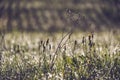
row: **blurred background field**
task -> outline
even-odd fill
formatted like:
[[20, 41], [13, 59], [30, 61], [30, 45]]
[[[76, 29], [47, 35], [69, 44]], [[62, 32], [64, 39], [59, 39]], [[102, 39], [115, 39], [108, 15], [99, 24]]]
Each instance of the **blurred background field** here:
[[[101, 30], [118, 29], [120, 28], [120, 0], [111, 0], [107, 1], [103, 0], [11, 0], [13, 1], [7, 0], [0, 0], [0, 27], [1, 31], [2, 29], [10, 31], [15, 30], [33, 31], [50, 32], [54, 32], [62, 30], [68, 30], [68, 28], [73, 27], [75, 27], [75, 29], [83, 31], [94, 30]], [[69, 21], [66, 14], [66, 9], [70, 9], [74, 14], [78, 14], [78, 12], [81, 16], [85, 16], [87, 19], [87, 21], [83, 19], [78, 23], [81, 23], [76, 25], [73, 23], [69, 22]], [[92, 25], [85, 25], [89, 23]]]

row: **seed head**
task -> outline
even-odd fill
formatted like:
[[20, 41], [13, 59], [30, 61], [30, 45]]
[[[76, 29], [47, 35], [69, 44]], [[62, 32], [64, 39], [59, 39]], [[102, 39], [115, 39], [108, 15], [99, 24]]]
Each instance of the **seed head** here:
[[82, 41], [83, 45], [85, 42], [85, 37], [83, 36]]
[[49, 50], [51, 50], [51, 45], [49, 43]]
[[50, 44], [49, 43], [49, 37], [46, 42], [46, 45]]
[[93, 40], [94, 37], [94, 34], [92, 32], [91, 36]]
[[91, 41], [91, 35], [88, 36], [89, 41]]
[[75, 40], [74, 43], [74, 45], [77, 45], [77, 40]]
[[43, 41], [41, 40], [40, 42], [42, 46], [43, 42]]

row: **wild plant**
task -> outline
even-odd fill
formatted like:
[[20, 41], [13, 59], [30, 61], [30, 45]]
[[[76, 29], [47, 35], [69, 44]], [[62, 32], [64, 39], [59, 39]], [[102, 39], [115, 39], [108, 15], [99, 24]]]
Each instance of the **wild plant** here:
[[[95, 80], [119, 80], [120, 78], [120, 50], [119, 37], [118, 35], [110, 34], [106, 32], [104, 34], [100, 33], [91, 33], [89, 34], [82, 32], [75, 33], [72, 29], [68, 33], [64, 32], [61, 38], [61, 33], [53, 33], [54, 37], [49, 35], [44, 35], [40, 33], [35, 34], [31, 33], [30, 34], [26, 33], [22, 34], [25, 37], [21, 39], [21, 34], [21, 33], [8, 33], [5, 35], [1, 34], [0, 39], [0, 80], [36, 80], [40, 79], [47, 80]], [[69, 12], [69, 17], [74, 14], [73, 12]]]

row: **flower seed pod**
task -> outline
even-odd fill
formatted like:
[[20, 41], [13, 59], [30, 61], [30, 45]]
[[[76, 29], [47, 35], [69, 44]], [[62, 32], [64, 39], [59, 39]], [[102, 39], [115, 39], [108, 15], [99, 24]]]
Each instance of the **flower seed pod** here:
[[77, 40], [75, 40], [74, 43], [74, 45], [77, 45]]
[[85, 39], [83, 35], [82, 41], [83, 45], [85, 43]]
[[92, 32], [91, 36], [93, 40], [94, 37], [94, 34]]
[[46, 42], [46, 47], [49, 43], [49, 37]]
[[88, 38], [89, 41], [91, 41], [91, 35], [89, 35]]
[[49, 44], [49, 50], [51, 50], [51, 44]]

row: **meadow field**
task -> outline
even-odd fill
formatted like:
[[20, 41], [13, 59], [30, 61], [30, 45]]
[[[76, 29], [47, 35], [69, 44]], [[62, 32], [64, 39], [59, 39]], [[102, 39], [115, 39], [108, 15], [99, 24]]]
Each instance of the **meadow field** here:
[[95, 32], [94, 33], [86, 32], [66, 32], [48, 33], [32, 32], [34, 33], [28, 32], [14, 32], [3, 34], [5, 33], [1, 33], [0, 40], [0, 80], [119, 80], [120, 78], [120, 32], [116, 30], [116, 31]]
[[0, 0], [0, 80], [120, 80], [120, 5], [120, 0], [80, 0]]

